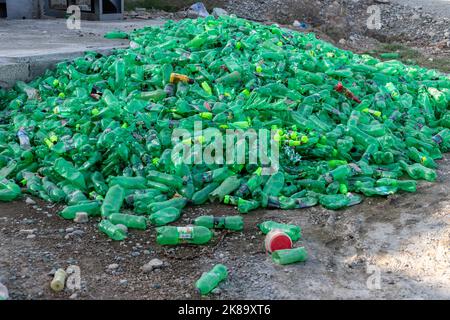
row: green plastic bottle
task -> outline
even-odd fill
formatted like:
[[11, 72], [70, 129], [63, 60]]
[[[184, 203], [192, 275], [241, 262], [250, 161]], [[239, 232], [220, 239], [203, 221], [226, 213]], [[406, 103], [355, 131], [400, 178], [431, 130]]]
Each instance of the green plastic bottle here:
[[18, 198], [21, 194], [21, 191], [19, 186], [12, 181], [11, 181], [4, 178], [0, 180], [0, 201], [3, 201], [8, 202]]
[[391, 185], [392, 186], [388, 186], [368, 187], [360, 187], [359, 190], [361, 192], [365, 195], [368, 196], [377, 196], [375, 195], [384, 196], [391, 195], [397, 192], [398, 188], [399, 187], [395, 186]]
[[156, 212], [165, 208], [173, 207], [178, 209], [180, 210], [186, 206], [187, 202], [188, 202], [186, 198], [181, 197], [177, 197], [172, 199], [161, 202], [156, 202], [149, 204], [148, 208], [150, 212]]
[[209, 200], [212, 202], [222, 202], [225, 196], [230, 194], [239, 188], [239, 187], [241, 183], [241, 179], [236, 175], [227, 178], [221, 183], [219, 187], [218, 187], [209, 194]]
[[201, 295], [205, 295], [212, 291], [213, 289], [217, 287], [220, 282], [225, 280], [228, 276], [228, 272], [227, 267], [221, 264], [216, 264], [210, 271], [203, 273], [201, 277], [196, 281], [195, 285], [197, 289]]
[[173, 187], [177, 189], [181, 188], [183, 184], [183, 179], [180, 177], [152, 170], [149, 170], [147, 174], [147, 179], [167, 185]]
[[290, 224], [285, 224], [272, 221], [268, 220], [270, 221], [265, 221], [262, 223], [257, 225], [263, 234], [267, 234], [272, 230], [281, 230], [285, 233], [290, 237], [292, 241], [296, 241], [300, 239], [301, 237], [301, 228], [298, 226]]
[[209, 199], [209, 194], [215, 190], [220, 184], [217, 182], [211, 182], [203, 188], [194, 193], [192, 197], [191, 202], [196, 205], [198, 205], [206, 203]]
[[117, 176], [115, 177], [110, 177], [109, 181], [109, 185], [110, 187], [116, 185], [118, 185], [125, 189], [145, 189], [147, 184], [147, 179], [143, 177], [133, 177]]
[[335, 195], [321, 195], [319, 198], [319, 203], [327, 209], [336, 210], [353, 205], [360, 203], [363, 200], [358, 195], [352, 194], [337, 194]]
[[46, 177], [42, 178], [43, 187], [50, 199], [54, 202], [61, 202], [64, 198], [65, 200], [66, 195], [63, 190], [58, 187], [57, 185], [52, 182]]
[[55, 172], [59, 174], [60, 176], [69, 181], [75, 186], [79, 187], [80, 189], [85, 190], [86, 188], [86, 184], [84, 178], [84, 176], [77, 170], [75, 168], [72, 163], [62, 158], [58, 158], [55, 162], [54, 164], [54, 168]]
[[108, 216], [108, 219], [113, 225], [122, 224], [130, 228], [145, 230], [147, 226], [146, 219], [142, 216], [138, 216], [129, 214], [113, 213]]
[[99, 201], [83, 201], [74, 205], [68, 206], [66, 207], [58, 214], [65, 219], [72, 219], [72, 221], [75, 217], [77, 212], [84, 212], [88, 213], [89, 216], [97, 216], [101, 214], [100, 210], [101, 206]]
[[258, 168], [255, 173], [251, 176], [247, 182], [243, 183], [235, 193], [237, 197], [245, 198], [260, 186], [262, 182], [261, 174], [262, 170], [262, 168]]
[[277, 250], [272, 253], [272, 260], [276, 263], [282, 265], [290, 264], [299, 262], [303, 262], [307, 260], [308, 259], [308, 255], [306, 250], [303, 246], [298, 248], [288, 249]]
[[200, 226], [189, 226], [183, 227], [167, 226], [157, 227], [157, 243], [161, 245], [193, 244], [199, 245], [201, 244], [205, 244], [211, 240], [213, 234], [208, 228]]
[[149, 221], [154, 225], [159, 227], [170, 223], [175, 221], [179, 219], [181, 214], [181, 210], [178, 208], [172, 207], [168, 207], [159, 210], [153, 213], [149, 216]]
[[65, 182], [58, 184], [66, 195], [66, 200], [68, 205], [72, 205], [77, 204], [81, 202], [86, 201], [88, 200], [84, 193], [76, 187], [69, 183]]
[[123, 188], [118, 185], [115, 185], [110, 188], [106, 194], [105, 198], [101, 207], [101, 215], [104, 217], [108, 217], [110, 214], [115, 213], [119, 213], [120, 209], [122, 206], [125, 196], [125, 192]]
[[237, 204], [239, 213], [247, 213], [250, 211], [258, 209], [260, 206], [260, 202], [256, 200], [247, 200], [240, 198], [239, 197]]
[[239, 231], [243, 230], [244, 225], [243, 220], [241, 216], [223, 216], [219, 217], [213, 216], [199, 216], [194, 221], [194, 225], [206, 227], [210, 229], [226, 229], [235, 231]]
[[99, 224], [98, 226], [99, 230], [106, 234], [107, 235], [112, 239], [116, 241], [121, 241], [125, 239], [126, 239], [126, 235], [123, 231], [123, 230], [118, 227], [110, 222], [109, 220], [102, 220]]
[[411, 148], [408, 148], [407, 154], [411, 160], [415, 161], [415, 162], [419, 163], [428, 168], [435, 169], [437, 168], [437, 165], [431, 157], [421, 152], [415, 148], [413, 147], [409, 147]]
[[399, 162], [404, 171], [413, 179], [418, 180], [423, 179], [431, 182], [436, 180], [437, 179], [437, 175], [435, 170], [428, 168], [427, 168], [422, 165], [418, 163], [413, 164], [409, 166], [406, 162], [401, 160], [400, 162]]
[[416, 192], [417, 182], [413, 180], [399, 180], [387, 178], [381, 178], [376, 181], [376, 185], [379, 186], [389, 186], [396, 187], [400, 190], [408, 192]]
[[276, 172], [276, 173], [270, 176], [263, 188], [261, 196], [261, 206], [263, 207], [267, 207], [268, 201], [269, 196], [278, 196], [283, 188], [285, 179], [284, 178], [284, 174], [281, 172]]

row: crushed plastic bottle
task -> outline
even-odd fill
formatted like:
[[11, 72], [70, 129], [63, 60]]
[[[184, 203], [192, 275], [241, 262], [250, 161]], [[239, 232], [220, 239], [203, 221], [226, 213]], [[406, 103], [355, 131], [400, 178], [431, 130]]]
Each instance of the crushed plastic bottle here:
[[308, 257], [307, 250], [303, 247], [298, 247], [300, 248], [287, 249], [277, 250], [272, 253], [272, 259], [275, 263], [283, 265], [306, 261]]
[[201, 277], [196, 281], [195, 286], [201, 295], [205, 295], [212, 291], [213, 289], [217, 287], [220, 282], [225, 280], [228, 275], [228, 271], [226, 267], [222, 264], [216, 264], [210, 271], [203, 273]]
[[55, 272], [54, 277], [50, 284], [51, 289], [56, 292], [62, 291], [63, 290], [65, 286], [65, 282], [67, 277], [65, 270], [60, 268]]

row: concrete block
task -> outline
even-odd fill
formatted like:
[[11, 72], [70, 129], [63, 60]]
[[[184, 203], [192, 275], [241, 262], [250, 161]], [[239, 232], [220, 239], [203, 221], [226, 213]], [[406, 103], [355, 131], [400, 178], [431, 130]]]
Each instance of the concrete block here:
[[31, 80], [30, 78], [29, 65], [26, 63], [16, 62], [3, 59], [0, 59], [0, 87], [8, 88], [13, 86], [17, 80], [27, 81]]

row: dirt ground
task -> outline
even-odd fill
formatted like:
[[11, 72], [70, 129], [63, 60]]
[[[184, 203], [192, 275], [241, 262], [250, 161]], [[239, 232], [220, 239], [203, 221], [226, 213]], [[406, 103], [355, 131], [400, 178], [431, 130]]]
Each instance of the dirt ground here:
[[[399, 194], [385, 198], [366, 198], [362, 204], [342, 211], [331, 211], [318, 207], [294, 211], [259, 210], [244, 216], [245, 228], [242, 233], [217, 232], [211, 244], [203, 246], [162, 247], [155, 243], [155, 231], [153, 227], [145, 231], [132, 231], [127, 241], [113, 242], [97, 231], [95, 223], [77, 224], [57, 217], [58, 207], [37, 200], [37, 205], [27, 205], [24, 200], [0, 204], [0, 281], [8, 287], [11, 299], [140, 299], [199, 299], [193, 284], [201, 274], [218, 262], [229, 266], [230, 276], [220, 286], [220, 290], [206, 299], [450, 299], [450, 158], [448, 154], [440, 163], [438, 181], [434, 183], [421, 182], [416, 194]], [[303, 237], [295, 246], [305, 246], [310, 254], [308, 262], [285, 266], [275, 265], [263, 249], [264, 236], [258, 231], [256, 224], [268, 219], [301, 225]], [[49, 289], [52, 269], [77, 265], [81, 271], [81, 289], [74, 292], [66, 290], [56, 294]], [[204, 214], [226, 215], [238, 214], [234, 207], [209, 205], [205, 207], [189, 208], [176, 225], [188, 224], [196, 216]], [[166, 266], [145, 274], [140, 268], [154, 257], [163, 260]], [[35, 238], [29, 239], [28, 229], [35, 229]], [[83, 231], [74, 235], [70, 228]], [[117, 264], [116, 269], [107, 268], [112, 264]]]

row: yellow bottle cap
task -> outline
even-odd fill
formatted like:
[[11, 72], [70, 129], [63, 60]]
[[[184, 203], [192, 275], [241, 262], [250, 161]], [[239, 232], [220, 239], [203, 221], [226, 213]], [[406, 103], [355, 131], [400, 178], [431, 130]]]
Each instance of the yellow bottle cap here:
[[199, 114], [202, 119], [211, 120], [213, 116], [214, 115], [210, 112], [202, 112]]

